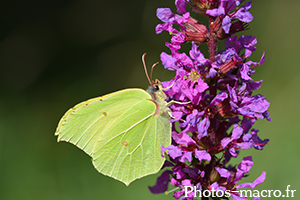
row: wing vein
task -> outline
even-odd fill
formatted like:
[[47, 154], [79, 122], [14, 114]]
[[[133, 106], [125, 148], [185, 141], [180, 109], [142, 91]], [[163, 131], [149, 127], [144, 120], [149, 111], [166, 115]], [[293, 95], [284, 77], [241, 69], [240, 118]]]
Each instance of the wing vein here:
[[[100, 147], [98, 148], [102, 148], [102, 146], [104, 146], [110, 142], [117, 137], [124, 133], [126, 134], [126, 133], [140, 123], [141, 123], [151, 116], [152, 115], [149, 115], [147, 116], [141, 120], [137, 122], [127, 129], [119, 133], [110, 139], [108, 140]], [[99, 158], [102, 154], [100, 154], [100, 155], [94, 158], [95, 159]], [[137, 112], [138, 112], [137, 110], [135, 113], [134, 111], [131, 115], [136, 113]]]

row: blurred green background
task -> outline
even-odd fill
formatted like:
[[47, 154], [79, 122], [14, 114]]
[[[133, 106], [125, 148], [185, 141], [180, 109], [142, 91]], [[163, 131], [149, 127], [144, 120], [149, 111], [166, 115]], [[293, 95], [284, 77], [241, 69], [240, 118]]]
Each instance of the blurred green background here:
[[[155, 184], [157, 174], [133, 182], [128, 188], [122, 183], [97, 173], [93, 166], [89, 156], [74, 146], [65, 142], [57, 143], [54, 134], [58, 121], [67, 109], [84, 100], [122, 89], [132, 87], [147, 88], [148, 84], [141, 64], [141, 55], [147, 51], [146, 61], [149, 67], [158, 60], [162, 51], [170, 52], [163, 44], [171, 38], [166, 32], [156, 36], [154, 29], [159, 22], [155, 15], [157, 7], [171, 7], [175, 13], [174, 0], [117, 0], [111, 1], [89, 0], [30, 0], [26, 1], [18, 0], [13, 1], [3, 0], [0, 7], [0, 129], [0, 200], [51, 199], [63, 200], [98, 199], [128, 199], [132, 200], [145, 199], [173, 199], [172, 195], [152, 195], [146, 186]], [[260, 130], [259, 134], [262, 139], [269, 138], [270, 142], [263, 151], [244, 150], [242, 156], [253, 155], [254, 165], [246, 181], [254, 181], [263, 171], [267, 171], [267, 180], [256, 189], [285, 190], [287, 185], [291, 185], [290, 189], [298, 190], [295, 194], [299, 197], [300, 188], [299, 184], [300, 176], [298, 171], [300, 166], [299, 156], [300, 124], [299, 120], [300, 76], [300, 23], [300, 1], [273, 1], [253, 1], [251, 11], [255, 17], [250, 25], [251, 29], [243, 33], [257, 36], [258, 42], [256, 51], [250, 59], [258, 62], [264, 50], [266, 54], [265, 64], [256, 68], [255, 80], [264, 79], [262, 88], [257, 92], [266, 96], [271, 105], [269, 110], [273, 121], [259, 120], [254, 127]], [[161, 65], [155, 68], [154, 77], [160, 78], [164, 70]], [[161, 81], [172, 79], [173, 72], [165, 72]], [[233, 162], [241, 162], [241, 156]], [[201, 50], [206, 54], [206, 47]]]

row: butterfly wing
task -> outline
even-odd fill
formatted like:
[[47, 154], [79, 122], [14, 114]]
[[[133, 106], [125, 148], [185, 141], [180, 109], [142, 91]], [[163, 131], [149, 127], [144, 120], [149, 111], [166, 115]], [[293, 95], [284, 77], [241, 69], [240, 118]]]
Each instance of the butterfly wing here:
[[164, 160], [160, 155], [161, 145], [168, 146], [171, 144], [171, 125], [167, 116], [155, 115], [157, 108], [157, 104], [151, 100], [151, 95], [142, 89], [127, 89], [107, 95], [89, 100], [79, 104], [70, 109], [63, 117], [60, 121], [55, 135], [58, 135], [58, 141], [66, 141], [72, 143], [84, 151], [91, 156], [95, 167], [99, 172], [122, 181], [127, 185], [134, 180], [149, 174], [156, 173], [162, 167]]

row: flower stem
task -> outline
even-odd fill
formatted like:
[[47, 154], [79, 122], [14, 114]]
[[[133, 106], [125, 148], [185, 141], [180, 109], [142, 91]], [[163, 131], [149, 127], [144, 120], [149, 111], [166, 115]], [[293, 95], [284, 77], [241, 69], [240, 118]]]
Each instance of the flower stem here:
[[214, 36], [214, 31], [213, 27], [215, 19], [214, 17], [210, 16], [209, 17], [209, 38], [208, 45], [210, 61], [212, 63], [216, 61], [216, 58], [215, 58], [217, 51], [217, 41], [215, 37]]

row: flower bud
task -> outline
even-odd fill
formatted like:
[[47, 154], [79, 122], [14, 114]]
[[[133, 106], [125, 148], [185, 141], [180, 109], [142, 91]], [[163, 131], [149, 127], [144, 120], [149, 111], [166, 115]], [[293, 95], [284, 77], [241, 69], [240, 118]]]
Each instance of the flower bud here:
[[221, 38], [222, 38], [226, 35], [224, 29], [223, 31], [222, 22], [222, 17], [220, 16], [218, 16], [213, 23], [212, 27], [213, 29], [214, 35], [217, 39], [221, 40]]
[[207, 42], [209, 37], [208, 35], [208, 31], [206, 26], [202, 23], [196, 20], [191, 17], [190, 18], [185, 24], [184, 22], [185, 29], [186, 27], [185, 33], [186, 37], [185, 40], [188, 41], [193, 41], [201, 43], [205, 43]]
[[224, 75], [231, 70], [236, 68], [237, 67], [237, 63], [233, 60], [235, 59], [231, 59], [230, 61], [220, 66], [219, 71], [219, 73]]
[[214, 169], [213, 169], [210, 175], [209, 179], [211, 183], [219, 181], [220, 177], [220, 174], [217, 172], [219, 171], [217, 171]]

